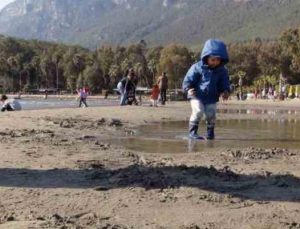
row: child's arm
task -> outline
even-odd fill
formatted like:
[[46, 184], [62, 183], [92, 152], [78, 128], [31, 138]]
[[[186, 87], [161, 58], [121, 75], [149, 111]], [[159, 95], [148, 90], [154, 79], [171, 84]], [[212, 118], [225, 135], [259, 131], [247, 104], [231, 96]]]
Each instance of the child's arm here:
[[196, 67], [195, 63], [189, 70], [186, 75], [183, 81], [182, 89], [186, 94], [189, 90], [194, 89], [195, 89], [195, 84], [197, 73], [198, 72], [196, 68]]
[[224, 67], [224, 71], [221, 76], [218, 87], [219, 89], [219, 93], [221, 94], [226, 93], [224, 94], [229, 94], [231, 90], [230, 91], [230, 86], [229, 77], [228, 70], [225, 68]]

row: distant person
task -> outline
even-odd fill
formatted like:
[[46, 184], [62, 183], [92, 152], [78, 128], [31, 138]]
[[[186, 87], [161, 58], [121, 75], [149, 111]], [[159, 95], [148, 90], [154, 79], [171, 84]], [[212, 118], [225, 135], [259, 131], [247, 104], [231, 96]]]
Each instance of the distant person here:
[[79, 102], [79, 107], [83, 107], [81, 106], [84, 105], [84, 107], [88, 107], [87, 103], [86, 99], [87, 101], [87, 94], [84, 89], [80, 89], [76, 92], [78, 92]]
[[283, 101], [284, 100], [288, 98], [288, 92], [287, 87], [285, 84], [282, 88], [283, 97]]
[[256, 87], [254, 91], [254, 97], [256, 101], [258, 98], [258, 91]]
[[266, 99], [266, 90], [265, 87], [262, 91], [262, 99]]
[[268, 92], [268, 98], [269, 100], [273, 100], [273, 91], [272, 87], [269, 87]]
[[167, 97], [168, 83], [168, 78], [166, 72], [164, 72], [158, 79], [157, 85], [158, 83], [159, 87], [161, 100], [161, 104], [164, 105], [165, 105], [166, 101], [167, 101]]
[[89, 87], [85, 86], [83, 89], [87, 96], [91, 95], [91, 93]]
[[158, 107], [158, 102], [160, 91], [159, 87], [156, 83], [155, 85], [153, 85], [151, 93], [151, 106]]
[[45, 90], [44, 99], [47, 100], [48, 98], [48, 90], [47, 89]]
[[276, 100], [278, 98], [278, 94], [276, 89], [275, 88], [274, 93], [273, 99]]
[[[229, 60], [227, 49], [225, 44], [219, 40], [212, 39], [206, 42], [201, 55], [201, 60], [190, 68], [185, 77], [183, 83], [183, 90], [188, 94], [188, 98], [190, 101], [192, 109], [192, 114], [190, 118], [189, 129], [189, 137], [192, 139], [204, 140], [205, 139], [212, 140], [216, 137], [214, 132], [216, 117], [216, 104], [219, 100], [221, 94], [225, 99], [229, 97], [230, 87], [228, 72], [225, 66]], [[205, 138], [197, 134], [200, 120], [204, 113], [206, 117], [207, 127], [207, 133]]]
[[240, 99], [240, 94], [241, 93], [237, 92], [236, 95], [237, 100], [239, 101], [241, 98]]
[[2, 105], [1, 112], [10, 111], [18, 111], [22, 110], [21, 104], [16, 100], [14, 99], [7, 99], [9, 98], [5, 95], [2, 95], [1, 97], [1, 101]]
[[135, 104], [136, 106], [138, 103], [135, 96], [136, 92], [136, 84], [134, 83], [135, 73], [133, 69], [130, 69], [125, 77], [119, 82], [117, 87], [120, 94], [121, 94], [120, 103], [121, 106], [131, 105]]

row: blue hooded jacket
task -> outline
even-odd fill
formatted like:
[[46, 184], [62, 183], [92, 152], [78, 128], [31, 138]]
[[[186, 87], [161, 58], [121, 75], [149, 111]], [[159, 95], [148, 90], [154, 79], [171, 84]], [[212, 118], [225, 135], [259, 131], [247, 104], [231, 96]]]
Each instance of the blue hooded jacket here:
[[[196, 95], [192, 97], [189, 97], [189, 99], [198, 99], [204, 104], [210, 104], [217, 103], [219, 100], [220, 94], [226, 91], [230, 92], [230, 86], [228, 72], [225, 66], [229, 60], [228, 54], [226, 46], [222, 41], [213, 39], [206, 42], [201, 55], [201, 61], [200, 61], [192, 66], [187, 73], [183, 82], [183, 86], [184, 93], [191, 89], [195, 89]], [[222, 60], [222, 65], [218, 67], [213, 69], [209, 68], [205, 61], [208, 56], [219, 56]]]

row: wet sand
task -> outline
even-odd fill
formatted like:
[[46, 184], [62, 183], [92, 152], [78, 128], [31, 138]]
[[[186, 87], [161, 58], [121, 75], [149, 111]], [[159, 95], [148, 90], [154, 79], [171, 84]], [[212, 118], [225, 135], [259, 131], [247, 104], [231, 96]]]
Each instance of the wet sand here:
[[[108, 107], [81, 109], [68, 109], [29, 111], [1, 114], [0, 139], [0, 228], [187, 228], [300, 228], [300, 150], [268, 149], [254, 147], [238, 150], [224, 147], [215, 151], [177, 154], [168, 153], [154, 154], [129, 150], [121, 146], [108, 144], [108, 139], [133, 135], [138, 125], [151, 124], [155, 122], [189, 120], [190, 110], [188, 103], [178, 102], [161, 108], [139, 107]], [[298, 112], [284, 112], [279, 114], [250, 112], [249, 114], [219, 114], [219, 119], [287, 119], [300, 120], [300, 102], [296, 101], [271, 103], [266, 101], [242, 102], [228, 101], [219, 108], [246, 109], [292, 110]]]

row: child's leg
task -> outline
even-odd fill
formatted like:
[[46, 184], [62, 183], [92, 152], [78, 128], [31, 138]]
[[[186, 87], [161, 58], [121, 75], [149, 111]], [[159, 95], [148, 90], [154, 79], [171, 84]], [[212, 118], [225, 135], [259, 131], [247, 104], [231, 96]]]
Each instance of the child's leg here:
[[192, 113], [191, 117], [190, 118], [189, 129], [190, 137], [194, 138], [198, 138], [198, 130], [200, 119], [202, 118], [204, 111], [204, 106], [200, 100], [193, 99], [190, 103], [191, 103]]
[[214, 130], [216, 118], [216, 104], [209, 104], [205, 106], [205, 113], [207, 124], [207, 139], [209, 139], [211, 140], [215, 138]]
[[86, 100], [87, 99], [83, 99], [83, 104], [86, 106], [84, 107], [88, 107]]
[[82, 105], [82, 98], [80, 98], [79, 103], [79, 109]]
[[157, 107], [158, 105], [158, 100], [154, 100], [154, 106]]

